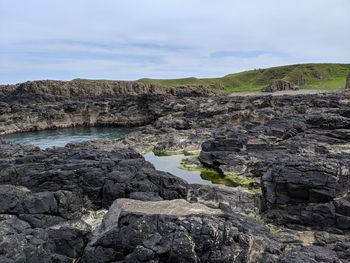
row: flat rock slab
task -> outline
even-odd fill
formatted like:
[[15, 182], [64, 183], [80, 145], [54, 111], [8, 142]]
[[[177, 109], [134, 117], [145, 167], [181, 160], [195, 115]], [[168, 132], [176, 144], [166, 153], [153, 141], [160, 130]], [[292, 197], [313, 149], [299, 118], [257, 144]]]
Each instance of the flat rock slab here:
[[131, 212], [144, 214], [149, 215], [155, 214], [164, 215], [182, 216], [191, 215], [205, 214], [209, 215], [222, 214], [222, 212], [218, 209], [213, 209], [206, 206], [202, 204], [196, 203], [190, 203], [182, 199], [150, 202], [146, 202], [138, 200], [128, 199], [117, 199], [111, 206], [112, 210], [116, 210], [122, 212]]

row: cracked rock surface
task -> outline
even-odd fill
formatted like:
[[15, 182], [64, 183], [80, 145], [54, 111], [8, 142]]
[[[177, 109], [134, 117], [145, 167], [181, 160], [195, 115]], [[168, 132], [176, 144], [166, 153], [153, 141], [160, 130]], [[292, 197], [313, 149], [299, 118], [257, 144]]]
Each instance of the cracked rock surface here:
[[112, 205], [102, 223], [101, 229], [96, 233], [85, 250], [82, 262], [108, 262], [122, 260], [126, 262], [238, 262], [246, 261], [251, 262], [266, 262], [277, 258], [280, 250], [280, 244], [276, 242], [266, 229], [254, 223], [245, 221], [238, 217], [225, 215], [218, 211], [199, 204], [190, 204], [183, 200], [164, 201], [148, 203], [141, 201], [118, 199]]
[[[164, 90], [154, 86], [125, 82], [97, 84], [92, 83], [41, 81], [8, 86], [0, 90], [0, 134], [86, 125], [93, 126], [143, 126], [122, 140], [109, 140], [69, 144], [65, 147], [42, 150], [34, 146], [17, 144], [0, 140], [0, 262], [205, 262], [350, 262], [350, 93], [305, 94], [273, 96], [235, 96], [212, 94], [204, 89], [188, 88]], [[214, 169], [222, 176], [234, 176], [240, 179], [251, 180], [256, 192], [242, 185], [236, 188], [214, 185], [192, 185], [168, 173], [158, 171], [139, 154], [149, 150], [177, 152], [201, 150], [198, 158], [192, 157], [192, 164]]]

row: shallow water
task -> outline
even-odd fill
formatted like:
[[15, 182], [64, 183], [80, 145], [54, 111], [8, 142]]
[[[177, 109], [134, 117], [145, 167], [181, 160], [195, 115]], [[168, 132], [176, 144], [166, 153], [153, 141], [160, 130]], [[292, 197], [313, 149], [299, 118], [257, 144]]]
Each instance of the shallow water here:
[[186, 157], [183, 155], [161, 156], [157, 156], [152, 152], [151, 152], [144, 155], [145, 159], [153, 164], [157, 170], [168, 172], [181, 178], [190, 183], [195, 184], [212, 184], [212, 182], [208, 180], [202, 179], [200, 171], [189, 171], [177, 168], [180, 164], [182, 159]]
[[[80, 127], [78, 128], [70, 128], [54, 130], [50, 130], [12, 134], [3, 136], [3, 139], [23, 144], [32, 144], [44, 149], [51, 147], [62, 147], [71, 142], [80, 142], [101, 139], [120, 139], [124, 137], [129, 133], [135, 129], [128, 128], [102, 127]], [[153, 164], [157, 170], [168, 172], [185, 180], [190, 183], [197, 184], [212, 184], [211, 180], [206, 180], [202, 178], [199, 171], [190, 171], [179, 169], [178, 167], [185, 156], [184, 155], [162, 156], [157, 156], [152, 152], [144, 155], [145, 159]]]
[[128, 128], [102, 127], [81, 127], [77, 128], [70, 128], [53, 130], [49, 130], [33, 132], [17, 133], [3, 136], [3, 139], [23, 144], [32, 144], [38, 146], [43, 149], [55, 146], [56, 147], [64, 147], [67, 143], [76, 142], [80, 142], [101, 139], [119, 139], [123, 138], [134, 129]]

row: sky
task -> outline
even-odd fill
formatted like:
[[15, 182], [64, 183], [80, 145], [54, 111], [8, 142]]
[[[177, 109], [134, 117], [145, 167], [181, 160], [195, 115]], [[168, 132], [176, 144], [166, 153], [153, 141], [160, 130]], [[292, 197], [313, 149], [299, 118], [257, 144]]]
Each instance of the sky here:
[[156, 78], [203, 77], [217, 77], [244, 70], [299, 63], [350, 63], [350, 0], [150, 0], [0, 0], [0, 83], [14, 83], [39, 79], [53, 79], [68, 80], [76, 78], [133, 80], [145, 77]]

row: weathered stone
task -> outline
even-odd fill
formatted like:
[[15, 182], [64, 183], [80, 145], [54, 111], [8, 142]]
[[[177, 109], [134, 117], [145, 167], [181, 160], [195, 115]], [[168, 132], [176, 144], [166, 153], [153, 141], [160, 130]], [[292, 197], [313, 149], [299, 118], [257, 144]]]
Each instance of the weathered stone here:
[[[24, 186], [35, 192], [48, 191], [56, 191], [63, 190], [70, 191], [83, 198], [87, 198], [96, 207], [107, 207], [117, 198], [129, 197], [132, 193], [145, 192], [158, 198], [167, 199], [181, 198], [186, 196], [186, 191], [187, 184], [179, 178], [164, 172], [156, 171], [152, 165], [144, 160], [142, 156], [131, 150], [114, 149], [111, 151], [101, 150], [97, 150], [86, 144], [73, 144], [63, 148], [50, 149], [43, 151], [30, 151], [27, 156], [8, 159], [6, 152], [2, 153], [5, 157], [1, 159], [0, 166], [0, 183]], [[2, 141], [2, 147], [7, 144], [10, 150], [14, 144], [8, 144]], [[51, 195], [53, 201], [53, 195]]]
[[[108, 261], [141, 262], [187, 261], [228, 262], [289, 262], [340, 260], [346, 262], [350, 256], [348, 235], [349, 225], [349, 184], [350, 98], [348, 93], [243, 96], [213, 95], [203, 87], [182, 87], [178, 89], [165, 89], [154, 86], [132, 82], [93, 82], [77, 80], [70, 82], [38, 81], [0, 88], [0, 134], [84, 125], [93, 126], [135, 126], [146, 125], [119, 141], [100, 141], [71, 144], [63, 148], [41, 150], [36, 147], [0, 142], [0, 232], [0, 262], [69, 262], [83, 260], [90, 262]], [[240, 188], [231, 189], [226, 187], [190, 185], [169, 174], [157, 171], [130, 147], [142, 153], [147, 150], [170, 151], [198, 151], [202, 145], [202, 151], [199, 158], [203, 164], [225, 173], [232, 173], [261, 182], [263, 196], [260, 208], [259, 195]], [[311, 225], [311, 232], [318, 228], [328, 231], [303, 241], [303, 234], [284, 227], [291, 225], [299, 230]], [[143, 201], [124, 201], [129, 207], [110, 206], [118, 198], [131, 198]], [[263, 219], [278, 225], [286, 234], [269, 234], [280, 231], [270, 226], [270, 230], [262, 225]], [[191, 204], [184, 201], [162, 201], [182, 198], [189, 200]], [[255, 218], [258, 223], [251, 223], [247, 216]], [[262, 220], [257, 214], [259, 207], [262, 212]], [[101, 227], [102, 216], [109, 210]], [[319, 252], [321, 246], [325, 252]]]
[[85, 250], [82, 262], [108, 262], [113, 261], [136, 262], [257, 262], [266, 262], [276, 260], [281, 252], [279, 244], [269, 235], [268, 230], [237, 216], [223, 216], [219, 210], [211, 209], [199, 204], [191, 204], [181, 200], [153, 202], [146, 202], [124, 199], [118, 199], [114, 203], [105, 217], [101, 228], [95, 235]]
[[346, 81], [345, 89], [348, 90], [350, 90], [350, 72], [347, 76]]
[[223, 185], [191, 185], [189, 189], [188, 196], [188, 201], [193, 202], [199, 202], [211, 207], [216, 207], [229, 212], [239, 213], [247, 215], [257, 214], [259, 212], [260, 204], [260, 198], [255, 194], [242, 188], [237, 187], [237, 188], [228, 187]]
[[[205, 165], [216, 169], [226, 174], [235, 173], [250, 177], [261, 177], [263, 200], [262, 210], [266, 218], [272, 222], [283, 224], [289, 223], [306, 225], [320, 228], [335, 227], [341, 229], [349, 229], [349, 216], [347, 212], [348, 207], [346, 195], [350, 188], [350, 156], [346, 147], [349, 143], [348, 133], [349, 129], [349, 118], [340, 104], [334, 105], [334, 101], [318, 103], [318, 107], [330, 108], [327, 113], [302, 115], [288, 113], [283, 117], [275, 117], [268, 121], [251, 124], [241, 128], [243, 132], [237, 133], [237, 128], [226, 126], [213, 134], [213, 138], [203, 143], [199, 160]], [[243, 141], [237, 148], [235, 142], [231, 148], [232, 142]], [[215, 145], [224, 145], [224, 147], [215, 147]]]
[[[298, 90], [299, 88], [292, 83], [284, 80], [274, 80], [270, 85], [262, 89], [262, 92], [272, 92], [290, 90]], [[302, 83], [304, 82], [303, 79], [300, 79], [300, 83]]]
[[331, 250], [323, 248], [323, 247], [312, 246], [310, 247], [304, 247], [296, 250], [289, 253], [280, 260], [280, 262], [285, 263], [318, 263], [316, 262], [323, 263], [340, 263], [344, 261], [340, 260], [335, 252]]

